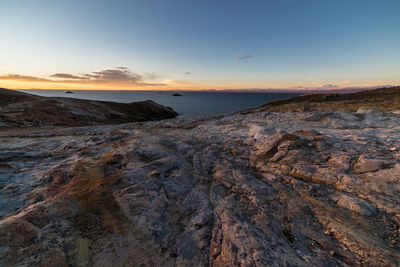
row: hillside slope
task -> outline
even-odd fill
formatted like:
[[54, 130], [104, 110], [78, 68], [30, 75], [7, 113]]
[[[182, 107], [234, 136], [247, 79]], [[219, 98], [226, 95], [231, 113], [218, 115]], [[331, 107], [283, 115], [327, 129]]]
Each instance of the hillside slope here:
[[140, 121], [156, 120], [176, 117], [178, 114], [170, 108], [158, 104], [152, 101], [145, 101], [130, 103], [119, 103], [103, 101], [84, 100], [80, 99], [55, 97], [45, 97], [37, 96], [20, 92], [14, 90], [0, 89], [0, 127], [21, 127], [44, 126], [82, 126], [108, 124], [115, 124]]
[[400, 110], [400, 87], [394, 87], [390, 88], [385, 88], [370, 90], [348, 94], [308, 94], [286, 99], [272, 101], [257, 108], [247, 110], [242, 113], [260, 112], [269, 111], [283, 112], [295, 110], [303, 110], [303, 111], [316, 109], [323, 110], [342, 110], [357, 111], [357, 109], [362, 107], [369, 108], [373, 108], [384, 111], [395, 110]]

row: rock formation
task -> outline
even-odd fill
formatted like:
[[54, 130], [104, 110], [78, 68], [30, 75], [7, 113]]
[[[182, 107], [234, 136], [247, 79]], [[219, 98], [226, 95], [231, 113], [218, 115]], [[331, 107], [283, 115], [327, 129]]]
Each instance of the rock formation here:
[[142, 121], [166, 119], [176, 117], [178, 114], [170, 108], [158, 104], [152, 101], [145, 101], [130, 103], [120, 103], [57, 97], [43, 97], [24, 93], [13, 90], [0, 89], [0, 127], [22, 127], [55, 126], [81, 126], [90, 125], [113, 124]]
[[345, 110], [356, 111], [360, 108], [364, 108], [368, 109], [373, 107], [382, 111], [400, 110], [400, 86], [397, 87], [385, 88], [370, 90], [347, 94], [307, 94], [296, 97], [272, 101], [258, 108], [248, 110], [242, 113], [269, 111], [276, 111], [280, 112], [291, 111], [329, 110], [333, 109], [338, 110]]
[[65, 128], [6, 130], [0, 132], [0, 265], [39, 266], [353, 266], [400, 266], [400, 116], [394, 112], [361, 109], [357, 112], [341, 111], [263, 112], [117, 125]]

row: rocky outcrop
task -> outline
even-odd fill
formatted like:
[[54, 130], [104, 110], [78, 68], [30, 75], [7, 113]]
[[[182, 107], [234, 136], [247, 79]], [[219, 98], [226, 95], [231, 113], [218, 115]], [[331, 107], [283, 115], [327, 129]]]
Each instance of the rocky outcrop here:
[[27, 127], [50, 126], [81, 126], [111, 124], [164, 119], [176, 117], [178, 114], [170, 108], [157, 104], [151, 100], [131, 103], [120, 103], [56, 97], [42, 97], [19, 92], [14, 90], [0, 89], [0, 127]]
[[263, 112], [270, 111], [276, 112], [299, 111], [324, 110], [341, 110], [356, 111], [359, 109], [364, 110], [368, 110], [372, 107], [379, 110], [383, 111], [400, 110], [400, 86], [395, 87], [375, 89], [353, 93], [345, 94], [307, 94], [290, 98], [272, 101], [257, 108], [247, 110], [241, 113]]
[[272, 113], [264, 112], [245, 115], [236, 115], [105, 126], [15, 131], [0, 131], [0, 265], [46, 266], [314, 266], [398, 266], [400, 262], [400, 116], [394, 113], [374, 111], [357, 113], [345, 111]]

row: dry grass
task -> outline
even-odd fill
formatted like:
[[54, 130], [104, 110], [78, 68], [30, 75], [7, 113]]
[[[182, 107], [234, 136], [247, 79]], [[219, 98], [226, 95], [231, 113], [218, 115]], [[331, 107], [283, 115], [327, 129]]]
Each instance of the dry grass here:
[[64, 186], [64, 194], [78, 205], [80, 212], [73, 220], [74, 224], [81, 233], [83, 237], [90, 237], [97, 236], [105, 232], [115, 232], [124, 233], [125, 224], [127, 220], [121, 210], [112, 192], [111, 186], [116, 183], [122, 174], [121, 170], [116, 170], [111, 174], [107, 174], [107, 165], [114, 164], [116, 160], [116, 156], [109, 151], [99, 159], [95, 160], [88, 159], [77, 166], [76, 172], [79, 173], [72, 178], [68, 184]]

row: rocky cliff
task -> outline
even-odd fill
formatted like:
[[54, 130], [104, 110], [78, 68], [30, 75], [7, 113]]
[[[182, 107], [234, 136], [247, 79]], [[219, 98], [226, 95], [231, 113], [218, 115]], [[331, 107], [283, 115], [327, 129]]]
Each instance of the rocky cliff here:
[[119, 103], [103, 101], [84, 100], [80, 99], [56, 97], [43, 97], [24, 93], [13, 90], [0, 89], [0, 127], [27, 127], [50, 126], [79, 126], [109, 124], [115, 124], [140, 121], [157, 120], [177, 117], [178, 114], [170, 108], [158, 104], [152, 101], [145, 101], [130, 103]]
[[344, 111], [299, 111], [282, 113], [266, 112], [106, 126], [13, 130], [0, 130], [0, 266], [267, 266], [400, 266], [400, 115], [395, 112], [359, 109], [358, 112]]

